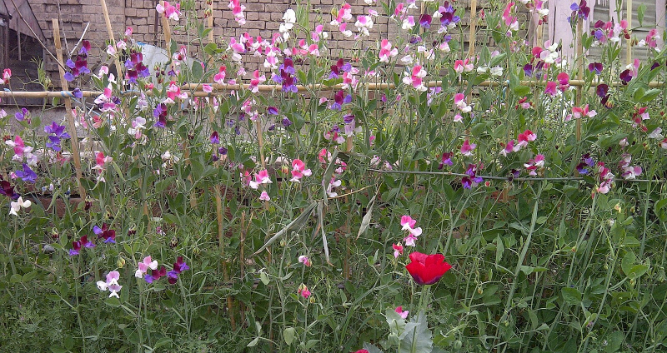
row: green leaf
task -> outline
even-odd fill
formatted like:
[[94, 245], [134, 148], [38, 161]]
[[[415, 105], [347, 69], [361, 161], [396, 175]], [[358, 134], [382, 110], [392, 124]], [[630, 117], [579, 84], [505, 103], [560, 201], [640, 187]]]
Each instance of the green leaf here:
[[655, 204], [654, 208], [654, 212], [662, 222], [667, 222], [667, 212], [663, 211], [663, 207], [664, 209], [666, 205], [667, 207], [667, 199], [662, 199]]
[[661, 92], [660, 88], [659, 90], [654, 88], [644, 92], [643, 96], [639, 99], [639, 102], [646, 103], [651, 101], [658, 97], [658, 96]]
[[153, 347], [153, 351], [154, 350], [161, 347], [169, 345], [169, 346], [171, 345], [173, 341], [171, 338], [167, 337], [163, 337], [157, 341]]
[[624, 273], [629, 277], [631, 272], [632, 272], [632, 268], [635, 263], [636, 259], [636, 255], [631, 251], [628, 251], [624, 256], [621, 263], [621, 267]]
[[624, 335], [623, 333], [619, 331], [615, 331], [609, 335], [607, 340], [608, 344], [608, 345], [605, 349], [605, 351], [611, 353], [611, 352], [615, 352], [619, 350], [624, 339]]
[[292, 344], [294, 342], [296, 333], [294, 328], [292, 327], [287, 327], [283, 332], [283, 337], [285, 342], [288, 346]]
[[496, 239], [496, 251], [495, 262], [496, 264], [500, 264], [504, 250], [504, 244], [501, 237], [498, 235]]
[[260, 337], [256, 337], [256, 338], [252, 340], [252, 341], [248, 343], [247, 347], [255, 347], [259, 342]]
[[649, 267], [645, 265], [637, 264], [639, 265], [635, 265], [631, 266], [629, 271], [627, 274], [628, 277], [632, 279], [636, 279], [644, 274], [648, 271]]
[[368, 229], [371, 221], [373, 208], [375, 199], [376, 196], [372, 196], [374, 197], [369, 201], [369, 203], [367, 207], [367, 212], [364, 216], [361, 223], [357, 237], [357, 239]]
[[264, 285], [268, 285], [270, 282], [270, 281], [267, 274], [265, 272], [261, 272], [260, 275], [260, 279]]
[[566, 287], [562, 289], [562, 294], [563, 298], [568, 304], [575, 305], [580, 305], [582, 297], [581, 293], [578, 289], [569, 287]]
[[399, 338], [401, 340], [399, 350], [401, 352], [418, 353], [431, 353], [433, 348], [432, 333], [429, 329], [424, 311], [420, 313], [412, 318], [408, 324], [406, 324], [405, 330]]
[[369, 352], [367, 353], [383, 353], [379, 348], [372, 344], [366, 342], [365, 344], [364, 342], [363, 348]]
[[56, 353], [66, 353], [71, 352], [68, 350], [63, 348], [57, 347], [50, 347], [51, 352]]
[[522, 97], [528, 95], [530, 92], [530, 87], [521, 85], [513, 88], [513, 92], [518, 96]]
[[647, 6], [644, 4], [640, 4], [638, 7], [637, 12], [637, 16], [640, 27], [643, 27], [643, 23]]

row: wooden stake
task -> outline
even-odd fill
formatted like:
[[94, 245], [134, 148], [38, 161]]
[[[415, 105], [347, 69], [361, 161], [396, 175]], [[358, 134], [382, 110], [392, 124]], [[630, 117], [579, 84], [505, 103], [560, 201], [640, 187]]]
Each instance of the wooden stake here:
[[[107, 6], [105, 0], [101, 0], [102, 11], [105, 19], [106, 26], [110, 41], [110, 44], [115, 47], [116, 45], [113, 29], [111, 23]], [[120, 64], [118, 57], [115, 58], [115, 64], [117, 71], [118, 78], [120, 83], [123, 78], [122, 66]]]
[[[583, 81], [583, 76], [584, 64], [582, 36], [583, 30], [583, 20], [578, 18], [576, 31], [577, 35], [577, 43], [576, 56], [578, 70], [577, 77], [578, 80]], [[581, 119], [576, 119], [576, 137], [577, 141], [581, 141]], [[582, 90], [581, 86], [577, 87], [575, 106], [581, 106]]]
[[[163, 31], [165, 39], [166, 46], [169, 53], [171, 56], [171, 50], [170, 52], [171, 44], [171, 32], [169, 22], [167, 17], [163, 14], [161, 16], [161, 22], [163, 27]], [[164, 7], [164, 1], [160, 0], [160, 4]]]
[[475, 32], [476, 28], [477, 16], [476, 12], [477, 2], [476, 0], [471, 0], [470, 5], [470, 23], [469, 46], [469, 58], [473, 58], [475, 54], [475, 48], [476, 36]]
[[[66, 115], [68, 122], [68, 128], [71, 138], [72, 152], [79, 192], [81, 199], [85, 201], [86, 199], [86, 192], [81, 182], [83, 177], [82, 175], [78, 136], [72, 110], [71, 97], [65, 97], [64, 101], [66, 109]], [[57, 58], [59, 63], [58, 68], [60, 76], [61, 84], [63, 91], [69, 91], [68, 83], [65, 78], [64, 65], [60, 35], [59, 23], [57, 19], [52, 19], [55, 46]]]
[[[626, 19], [629, 28], [632, 28], [632, 14], [633, 8], [632, 10], [633, 3], [632, 5], [632, 0], [627, 0]], [[626, 55], [626, 60], [628, 65], [632, 64], [632, 39], [625, 41], [627, 42]]]

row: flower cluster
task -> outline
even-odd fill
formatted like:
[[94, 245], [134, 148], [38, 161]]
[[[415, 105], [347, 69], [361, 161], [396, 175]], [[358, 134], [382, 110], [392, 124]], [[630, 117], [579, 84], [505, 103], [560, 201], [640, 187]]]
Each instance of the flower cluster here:
[[403, 215], [400, 222], [403, 231], [408, 231], [408, 236], [404, 238], [404, 242], [406, 246], [410, 246], [412, 247], [416, 246], [415, 242], [422, 233], [422, 227], [415, 227], [417, 221], [413, 219], [408, 215]]

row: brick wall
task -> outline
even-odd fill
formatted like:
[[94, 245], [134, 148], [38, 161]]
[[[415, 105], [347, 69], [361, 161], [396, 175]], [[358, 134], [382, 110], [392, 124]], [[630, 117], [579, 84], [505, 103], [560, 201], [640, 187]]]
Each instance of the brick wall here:
[[[53, 31], [51, 19], [60, 15], [62, 38], [66, 37], [70, 51], [83, 33], [86, 23], [91, 22], [84, 38], [91, 42], [92, 48], [89, 59], [91, 69], [98, 67], [106, 57], [105, 49], [108, 35], [99, 0], [59, 0], [60, 8], [55, 0], [31, 0], [32, 7], [48, 40], [46, 44], [53, 51]], [[253, 36], [260, 35], [264, 38], [271, 38], [273, 33], [277, 32], [284, 13], [290, 7], [295, 8], [296, 0], [240, 0], [246, 7], [245, 14], [247, 22], [242, 28], [235, 21], [232, 12], [227, 8], [228, 0], [213, 0], [214, 38], [219, 43], [232, 36], [237, 38], [246, 32]], [[367, 41], [359, 43], [345, 37], [328, 23], [332, 20], [331, 9], [340, 7], [341, 2], [333, 0], [310, 0], [311, 8], [309, 18], [312, 22], [317, 21], [325, 24], [325, 30], [330, 33], [328, 48], [332, 56], [353, 57], [361, 52], [377, 45], [376, 41], [382, 38], [388, 38], [395, 43], [399, 32], [396, 23], [386, 18], [376, 18], [371, 34]], [[135, 39], [142, 42], [164, 46], [160, 20], [155, 28], [157, 0], [106, 0], [116, 38], [123, 33], [126, 27], [133, 27]], [[198, 52], [198, 43], [192, 41], [193, 37], [181, 32], [172, 23], [173, 39], [182, 44], [190, 42], [190, 52]], [[353, 15], [368, 14], [369, 9], [381, 10], [380, 6], [367, 6], [363, 0], [348, 0], [352, 8]], [[205, 0], [190, 0], [191, 6], [195, 6], [200, 21], [204, 21]], [[47, 56], [46, 69], [52, 73], [54, 83], [58, 89], [57, 67], [53, 60]], [[466, 11], [461, 23], [464, 42], [468, 40], [468, 31], [469, 15]], [[484, 34], [477, 34], [477, 45], [492, 45]], [[263, 59], [247, 57], [248, 69], [254, 69], [252, 63], [260, 63]], [[458, 0], [456, 6], [466, 6], [469, 0]], [[348, 29], [355, 30], [353, 23], [349, 23]], [[182, 18], [179, 24], [184, 24], [187, 19]], [[418, 16], [418, 10], [412, 10], [414, 15]]]

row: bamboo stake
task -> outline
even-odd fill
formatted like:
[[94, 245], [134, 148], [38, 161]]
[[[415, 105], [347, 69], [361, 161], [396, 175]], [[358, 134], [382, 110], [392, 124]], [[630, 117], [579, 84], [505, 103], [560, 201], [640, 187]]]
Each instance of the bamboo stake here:
[[[626, 19], [629, 27], [632, 28], [632, 9], [633, 3], [632, 5], [632, 0], [627, 0]], [[632, 64], [632, 39], [629, 40], [625, 42], [627, 42], [626, 55], [626, 60], [628, 65]]]
[[[85, 201], [86, 199], [86, 192], [81, 182], [83, 177], [82, 175], [78, 136], [72, 111], [71, 98], [65, 96], [64, 101], [66, 109], [66, 115], [68, 122], [68, 128], [71, 139], [72, 151], [79, 192], [81, 199]], [[54, 42], [56, 51], [57, 59], [59, 63], [58, 67], [62, 88], [64, 91], [68, 91], [68, 83], [65, 79], [64, 65], [60, 35], [59, 23], [57, 19], [52, 19], [54, 38]]]
[[[170, 47], [171, 49], [171, 32], [168, 19], [164, 14], [162, 14], [161, 19], [161, 23], [163, 27], [164, 37], [165, 35], [165, 41], [167, 48], [167, 50], [171, 56]], [[160, 2], [160, 3], [164, 8], [164, 1], [162, 0]]]
[[470, 7], [471, 8], [470, 13], [470, 23], [469, 46], [469, 56], [470, 58], [474, 57], [475, 53], [475, 47], [476, 37], [475, 32], [476, 28], [477, 16], [476, 12], [477, 10], [477, 0], [471, 0]]
[[[0, 91], [0, 98], [74, 98], [73, 92], [68, 90], [62, 91]], [[248, 89], [249, 85], [229, 85], [209, 84], [213, 89], [212, 93], [204, 92], [201, 84], [184, 84], [180, 89], [193, 91], [192, 96], [197, 97], [212, 97], [221, 92], [232, 91], [243, 89]], [[301, 92], [312, 90], [329, 91], [343, 89], [340, 85], [329, 86], [317, 85], [297, 86], [297, 88]], [[374, 91], [389, 89], [395, 89], [395, 85], [386, 83], [366, 83], [366, 89]], [[507, 82], [483, 81], [475, 86], [482, 87], [488, 87], [507, 86]], [[519, 82], [520, 85], [527, 86], [543, 86], [547, 83], [543, 81], [524, 80]], [[260, 92], [271, 92], [282, 87], [279, 85], [260, 85], [258, 88]], [[101, 91], [81, 91], [82, 97], [96, 97], [104, 93]], [[569, 81], [569, 85], [575, 87], [583, 86], [587, 83], [583, 80], [574, 79]], [[648, 87], [653, 88], [659, 88], [664, 86], [665, 82], [654, 82], [648, 82]], [[442, 85], [442, 81], [431, 81], [426, 83], [426, 87], [438, 87]], [[140, 95], [142, 92], [136, 91], [126, 91], [122, 93], [125, 96], [131, 96]], [[624, 85], [621, 82], [606, 83], [611, 87], [619, 87]], [[152, 91], [143, 92], [147, 96], [153, 96]], [[590, 84], [595, 85], [605, 82], [599, 81], [594, 81]], [[467, 81], [462, 81], [461, 85], [467, 85]], [[360, 82], [360, 86], [365, 85]]]
[[[583, 72], [584, 68], [583, 55], [583, 47], [582, 38], [583, 26], [583, 22], [580, 18], [577, 22], [577, 26], [576, 30], [577, 36], [577, 56], [578, 65], [577, 81], [583, 81]], [[581, 141], [581, 119], [576, 119], [576, 137], [577, 141]], [[578, 85], [576, 96], [576, 104], [577, 106], [581, 105], [582, 91], [582, 87]]]
[[[107, 5], [105, 0], [101, 0], [102, 11], [105, 19], [106, 26], [110, 41], [110, 44], [115, 47], [116, 45], [114, 34], [110, 19], [108, 10]], [[117, 71], [118, 79], [122, 81], [123, 77], [122, 68], [119, 60], [117, 56], [115, 59], [115, 64]]]

